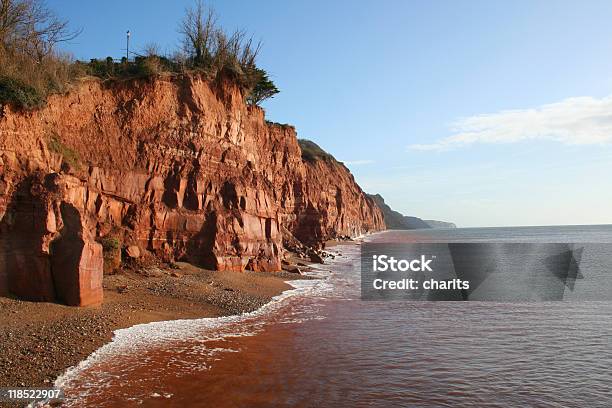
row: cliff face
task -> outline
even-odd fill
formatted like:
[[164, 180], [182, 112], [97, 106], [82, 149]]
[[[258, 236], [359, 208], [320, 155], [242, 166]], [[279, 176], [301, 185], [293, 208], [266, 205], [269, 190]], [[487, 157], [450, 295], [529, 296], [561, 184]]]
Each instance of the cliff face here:
[[268, 124], [261, 109], [244, 105], [240, 91], [229, 82], [209, 83], [196, 75], [107, 84], [92, 80], [83, 82], [70, 94], [52, 97], [45, 109], [27, 113], [14, 112], [6, 106], [0, 114], [0, 294], [10, 292], [31, 300], [61, 301], [77, 305], [100, 303], [102, 294], [103, 241], [110, 237], [123, 248], [136, 246], [166, 260], [186, 260], [218, 270], [280, 270], [283, 253], [283, 234], [290, 233], [311, 246], [336, 236], [352, 236], [384, 228], [383, 216], [374, 202], [362, 192], [347, 169], [336, 161], [304, 161], [293, 127]]

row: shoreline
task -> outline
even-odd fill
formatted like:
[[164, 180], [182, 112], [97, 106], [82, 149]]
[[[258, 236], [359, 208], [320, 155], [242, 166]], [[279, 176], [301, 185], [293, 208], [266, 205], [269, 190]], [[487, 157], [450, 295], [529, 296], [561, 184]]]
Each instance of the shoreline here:
[[178, 269], [156, 269], [148, 276], [126, 271], [104, 277], [104, 290], [105, 300], [101, 306], [79, 308], [51, 303], [21, 301], [9, 298], [0, 298], [0, 387], [51, 387], [55, 381], [69, 369], [79, 364], [100, 348], [112, 341], [115, 331], [141, 324], [170, 320], [211, 318], [239, 315], [257, 310], [270, 302], [277, 296], [293, 288], [287, 281], [313, 279], [308, 276], [286, 272], [267, 273], [246, 271], [242, 272], [213, 271], [202, 269], [186, 263], [178, 263]]

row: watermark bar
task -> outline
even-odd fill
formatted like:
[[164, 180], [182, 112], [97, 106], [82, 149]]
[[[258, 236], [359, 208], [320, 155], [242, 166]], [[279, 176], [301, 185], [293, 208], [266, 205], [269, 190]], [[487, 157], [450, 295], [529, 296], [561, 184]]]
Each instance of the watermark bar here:
[[0, 401], [7, 401], [30, 402], [42, 401], [51, 402], [60, 401], [64, 399], [64, 391], [58, 388], [30, 388], [17, 387], [13, 388], [0, 388]]
[[527, 301], [560, 301], [564, 300], [589, 301], [612, 300], [612, 243], [446, 243], [364, 243], [361, 247], [361, 294], [363, 300], [476, 301], [522, 302]]

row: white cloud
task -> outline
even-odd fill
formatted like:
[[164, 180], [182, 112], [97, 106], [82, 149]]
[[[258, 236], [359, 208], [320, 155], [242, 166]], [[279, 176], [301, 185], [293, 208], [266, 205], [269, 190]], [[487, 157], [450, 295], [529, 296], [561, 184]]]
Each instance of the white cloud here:
[[352, 161], [344, 161], [342, 162], [346, 165], [351, 165], [355, 166], [371, 164], [375, 163], [375, 161], [373, 160], [356, 160]]
[[409, 149], [422, 150], [447, 150], [476, 143], [514, 143], [532, 140], [548, 140], [570, 145], [604, 144], [612, 142], [612, 95], [603, 98], [583, 97], [568, 98], [556, 103], [548, 104], [532, 109], [506, 110], [490, 114], [482, 114], [461, 119], [454, 123], [451, 128], [454, 134], [431, 144], [418, 144], [410, 145]]

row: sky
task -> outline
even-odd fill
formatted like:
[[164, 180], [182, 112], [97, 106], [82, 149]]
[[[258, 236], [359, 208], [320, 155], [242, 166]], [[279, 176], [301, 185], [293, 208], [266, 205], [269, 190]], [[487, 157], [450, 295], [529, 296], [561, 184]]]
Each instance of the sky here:
[[[282, 93], [264, 103], [268, 120], [295, 125], [299, 137], [313, 140], [348, 166], [360, 185], [369, 193], [380, 193], [391, 207], [407, 215], [454, 222], [461, 227], [612, 223], [612, 187], [612, 53], [612, 1], [507, 1], [381, 0], [209, 1], [216, 10], [221, 24], [228, 30], [244, 29], [264, 42], [258, 64], [268, 71]], [[190, 1], [121, 1], [87, 2], [72, 0], [47, 0], [49, 7], [83, 31], [80, 37], [62, 47], [80, 59], [111, 56], [118, 58], [125, 54], [125, 31], [131, 30], [131, 49], [138, 50], [153, 42], [169, 53], [181, 43], [176, 27]]]

